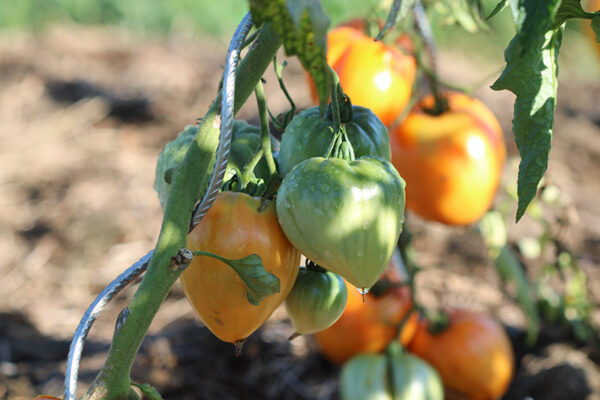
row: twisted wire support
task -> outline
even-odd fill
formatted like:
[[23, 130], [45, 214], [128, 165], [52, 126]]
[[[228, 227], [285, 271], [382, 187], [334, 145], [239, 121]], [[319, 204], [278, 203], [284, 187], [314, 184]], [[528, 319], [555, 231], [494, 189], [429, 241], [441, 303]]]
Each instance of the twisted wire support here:
[[106, 287], [102, 291], [91, 304], [86, 311], [79, 324], [76, 330], [71, 343], [69, 351], [65, 373], [65, 381], [64, 400], [75, 400], [80, 359], [87, 335], [96, 319], [104, 309], [105, 307], [118, 293], [146, 270], [154, 251], [153, 249], [138, 261], [122, 273]]
[[206, 214], [212, 205], [221, 186], [226, 170], [232, 138], [232, 133], [234, 114], [235, 84], [237, 69], [242, 45], [252, 26], [251, 13], [247, 13], [236, 30], [229, 47], [226, 60], [223, 83], [221, 106], [221, 123], [219, 140], [219, 144], [216, 153], [216, 159], [207, 190], [200, 203], [193, 214], [191, 226], [190, 230], [194, 228]]

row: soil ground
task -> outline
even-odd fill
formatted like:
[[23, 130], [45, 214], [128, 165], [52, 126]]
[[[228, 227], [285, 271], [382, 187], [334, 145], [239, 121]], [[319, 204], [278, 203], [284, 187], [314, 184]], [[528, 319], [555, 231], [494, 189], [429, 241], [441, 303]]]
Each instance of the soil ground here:
[[[23, 34], [0, 35], [0, 289], [0, 399], [26, 399], [38, 393], [61, 395], [68, 343], [85, 309], [105, 285], [154, 246], [161, 223], [161, 209], [152, 187], [157, 154], [185, 125], [195, 123], [213, 100], [227, 45], [222, 43], [175, 38], [149, 41], [106, 28], [61, 27], [39, 37]], [[133, 380], [154, 385], [168, 399], [338, 399], [337, 377], [340, 370], [320, 356], [310, 336], [286, 341], [292, 330], [283, 310], [278, 310], [266, 325], [250, 337], [241, 356], [236, 358], [232, 347], [214, 338], [195, 317], [177, 283], [157, 315], [133, 368]], [[593, 346], [579, 344], [558, 327], [544, 326], [539, 344], [534, 349], [521, 347], [526, 318], [505, 290], [486, 255], [484, 245], [474, 228], [451, 228], [408, 216], [414, 234], [419, 263], [427, 267], [418, 280], [418, 296], [425, 305], [462, 306], [491, 313], [511, 330], [519, 367], [507, 399], [600, 399], [600, 352]], [[585, 77], [573, 75], [561, 80], [553, 146], [547, 181], [557, 186], [573, 206], [567, 222], [565, 241], [588, 276], [597, 325], [600, 299], [600, 129], [600, 72], [594, 69]], [[119, 295], [96, 322], [89, 337], [81, 367], [79, 391], [83, 392], [104, 362], [117, 315], [136, 291], [134, 284]], [[475, 93], [496, 113], [503, 127], [511, 158], [516, 155], [510, 128], [514, 98], [509, 92], [493, 92], [485, 87]], [[442, 74], [449, 80], [485, 76], [487, 72], [452, 54], [442, 54]], [[309, 95], [301, 67], [293, 59], [283, 74], [299, 106], [309, 106]], [[285, 110], [287, 105], [271, 72], [266, 75], [268, 100], [274, 114]], [[537, 234], [540, 226], [526, 217], [522, 223], [508, 226], [512, 240]], [[508, 185], [516, 181], [515, 163], [507, 162], [503, 181]], [[242, 109], [238, 118], [257, 120], [253, 103]], [[562, 216], [550, 213], [548, 219], [555, 222]]]

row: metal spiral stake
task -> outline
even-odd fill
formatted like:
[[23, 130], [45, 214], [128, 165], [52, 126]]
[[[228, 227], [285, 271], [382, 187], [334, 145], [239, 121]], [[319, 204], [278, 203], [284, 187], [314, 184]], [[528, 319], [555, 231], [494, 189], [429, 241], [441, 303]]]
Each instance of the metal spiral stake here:
[[193, 215], [192, 222], [190, 230], [194, 228], [204, 216], [212, 205], [221, 186], [227, 165], [232, 138], [232, 131], [234, 115], [235, 84], [237, 68], [240, 56], [241, 47], [252, 26], [252, 21], [249, 12], [242, 20], [235, 33], [229, 47], [226, 62], [224, 74], [221, 104], [221, 122], [219, 144], [217, 149], [215, 165], [206, 193], [197, 207]]
[[[242, 45], [252, 26], [252, 21], [249, 12], [243, 19], [236, 30], [228, 50], [224, 75], [221, 106], [221, 122], [219, 143], [216, 154], [215, 166], [212, 172], [207, 191], [194, 213], [192, 219], [191, 229], [196, 226], [212, 205], [223, 180], [227, 164], [232, 137], [232, 132], [234, 113], [234, 102], [236, 74]], [[87, 309], [76, 330], [70, 346], [65, 373], [65, 381], [64, 400], [75, 400], [80, 360], [85, 340], [94, 322], [110, 301], [124, 288], [144, 272], [147, 268], [154, 251], [152, 250], [120, 275], [101, 292]]]

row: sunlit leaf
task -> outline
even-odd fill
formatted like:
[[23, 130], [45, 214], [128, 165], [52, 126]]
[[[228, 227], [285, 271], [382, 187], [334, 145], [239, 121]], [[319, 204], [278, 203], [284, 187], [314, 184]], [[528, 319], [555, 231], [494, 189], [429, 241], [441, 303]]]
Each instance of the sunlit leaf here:
[[491, 87], [495, 90], [508, 89], [517, 95], [514, 108], [513, 130], [517, 147], [521, 155], [518, 178], [518, 195], [519, 199], [516, 220], [520, 219], [536, 193], [539, 182], [547, 168], [551, 142], [557, 91], [558, 54], [562, 39], [563, 27], [554, 28], [554, 18], [561, 0], [552, 0], [541, 2], [537, 0], [524, 0], [515, 17], [517, 22], [522, 21], [518, 26], [518, 30], [505, 52], [507, 65], [501, 76]]

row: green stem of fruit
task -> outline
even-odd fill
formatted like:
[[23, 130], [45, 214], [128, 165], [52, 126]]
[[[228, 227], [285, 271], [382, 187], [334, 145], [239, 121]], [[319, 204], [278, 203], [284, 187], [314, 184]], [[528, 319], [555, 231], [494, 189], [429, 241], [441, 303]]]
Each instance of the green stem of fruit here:
[[434, 36], [428, 19], [423, 6], [420, 0], [417, 0], [414, 7], [414, 13], [417, 29], [423, 41], [428, 57], [430, 65], [430, 73], [426, 74], [430, 84], [431, 91], [435, 100], [434, 107], [426, 111], [433, 115], [439, 115], [445, 112], [448, 108], [447, 101], [441, 94], [439, 90], [438, 79], [437, 56], [437, 51]]
[[[134, 359], [153, 318], [171, 288], [182, 272], [170, 268], [172, 260], [180, 248], [185, 247], [192, 211], [201, 193], [209, 163], [217, 148], [220, 124], [220, 116], [218, 112], [220, 101], [220, 94], [204, 117], [195, 140], [189, 148], [184, 159], [173, 174], [171, 187], [159, 238], [151, 261], [140, 285], [129, 305], [121, 314], [122, 318], [119, 318], [107, 360], [83, 399], [116, 399], [131, 398], [130, 370]], [[241, 107], [254, 90], [261, 77], [281, 45], [281, 39], [268, 23], [262, 27], [256, 43], [249, 51], [240, 64], [236, 82], [235, 111]]]
[[264, 154], [264, 150], [261, 146], [254, 154], [244, 167], [241, 173], [241, 181], [240, 187], [243, 191], [247, 185], [250, 181], [254, 170], [259, 161], [263, 158]]
[[287, 61], [280, 65], [277, 61], [277, 57], [274, 57], [273, 64], [274, 62], [274, 71], [278, 80], [280, 87], [287, 99], [290, 104], [290, 112], [292, 116], [295, 112], [296, 106], [285, 86], [282, 75], [283, 68], [287, 65]]
[[259, 80], [255, 89], [255, 95], [257, 103], [261, 137], [261, 143], [263, 154], [268, 166], [270, 177], [272, 177], [277, 174], [276, 165], [272, 154], [271, 141], [271, 137], [269, 129], [269, 115], [268, 115], [266, 99], [262, 82]]
[[330, 106], [331, 104], [333, 123], [334, 133], [338, 133], [340, 129], [341, 125], [340, 111], [338, 95], [338, 86], [340, 85], [339, 78], [337, 74], [333, 69], [334, 68], [329, 67], [332, 78], [331, 95]]

